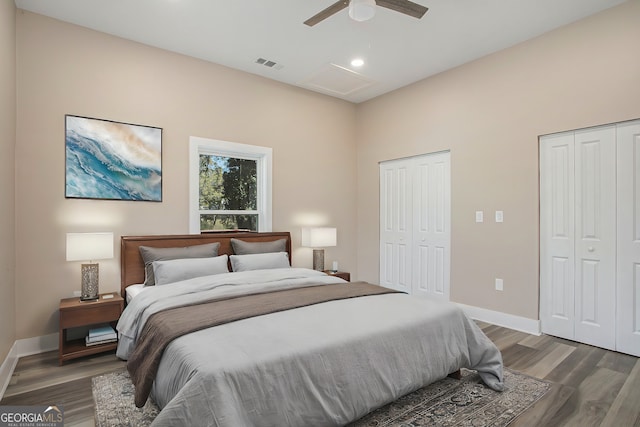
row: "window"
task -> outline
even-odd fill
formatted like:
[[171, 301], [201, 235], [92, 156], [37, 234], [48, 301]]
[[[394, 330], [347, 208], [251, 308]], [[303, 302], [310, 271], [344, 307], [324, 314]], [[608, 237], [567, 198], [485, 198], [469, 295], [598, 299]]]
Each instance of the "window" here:
[[271, 231], [271, 177], [272, 149], [264, 147], [194, 137], [190, 137], [190, 233], [199, 233], [203, 231], [245, 229], [253, 231]]

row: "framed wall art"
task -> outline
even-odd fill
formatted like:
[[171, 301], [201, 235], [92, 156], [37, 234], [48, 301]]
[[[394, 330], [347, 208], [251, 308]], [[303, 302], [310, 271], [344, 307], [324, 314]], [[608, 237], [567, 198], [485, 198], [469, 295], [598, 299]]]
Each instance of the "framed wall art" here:
[[162, 202], [162, 128], [124, 123], [70, 115], [65, 115], [66, 172], [65, 189], [65, 198], [79, 198], [113, 200], [148, 201]]

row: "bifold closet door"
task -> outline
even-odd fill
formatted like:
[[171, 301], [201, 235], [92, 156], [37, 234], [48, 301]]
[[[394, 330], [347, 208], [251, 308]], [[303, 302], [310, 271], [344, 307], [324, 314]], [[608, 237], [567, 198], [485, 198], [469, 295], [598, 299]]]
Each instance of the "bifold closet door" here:
[[617, 135], [618, 179], [618, 224], [617, 247], [617, 274], [618, 278], [617, 303], [617, 347], [619, 351], [640, 356], [640, 121], [636, 121], [618, 125]]
[[450, 152], [444, 152], [384, 162], [380, 163], [380, 285], [387, 287], [440, 300], [449, 301], [451, 215]]
[[541, 320], [543, 332], [609, 349], [615, 349], [616, 285], [616, 154], [615, 125], [542, 137], [541, 142], [541, 196], [541, 253], [540, 257], [541, 275]]

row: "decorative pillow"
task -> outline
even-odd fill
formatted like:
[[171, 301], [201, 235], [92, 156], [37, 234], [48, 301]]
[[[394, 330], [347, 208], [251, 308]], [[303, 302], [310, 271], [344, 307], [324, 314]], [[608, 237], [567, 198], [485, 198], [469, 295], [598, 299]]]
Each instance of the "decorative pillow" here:
[[210, 244], [197, 245], [184, 247], [162, 248], [140, 246], [139, 250], [145, 266], [145, 286], [152, 286], [155, 284], [153, 267], [152, 263], [155, 261], [163, 261], [177, 259], [214, 257], [218, 255], [220, 243], [208, 243]]
[[164, 285], [166, 284], [198, 277], [224, 273], [228, 273], [228, 257], [226, 254], [215, 257], [178, 259], [163, 261], [155, 261], [152, 263], [154, 272], [156, 286]]
[[286, 252], [286, 239], [264, 242], [250, 242], [232, 238], [230, 242], [232, 246], [234, 254], [239, 255], [268, 253], [281, 252]]
[[287, 252], [278, 252], [274, 253], [253, 254], [241, 255], [231, 255], [230, 258], [233, 272], [237, 272], [264, 269], [285, 268], [291, 267], [290, 266]]

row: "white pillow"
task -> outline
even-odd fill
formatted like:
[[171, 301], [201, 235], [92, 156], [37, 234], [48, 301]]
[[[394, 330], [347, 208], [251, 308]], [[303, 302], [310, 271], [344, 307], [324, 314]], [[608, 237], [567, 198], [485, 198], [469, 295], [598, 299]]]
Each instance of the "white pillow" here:
[[264, 269], [285, 268], [291, 267], [290, 266], [287, 252], [276, 252], [272, 253], [251, 254], [243, 255], [231, 255], [230, 258], [233, 272], [237, 272]]
[[201, 258], [190, 258], [161, 261], [153, 261], [153, 267], [156, 285], [162, 285], [192, 278], [229, 272], [228, 267], [228, 256], [225, 254], [217, 257]]

